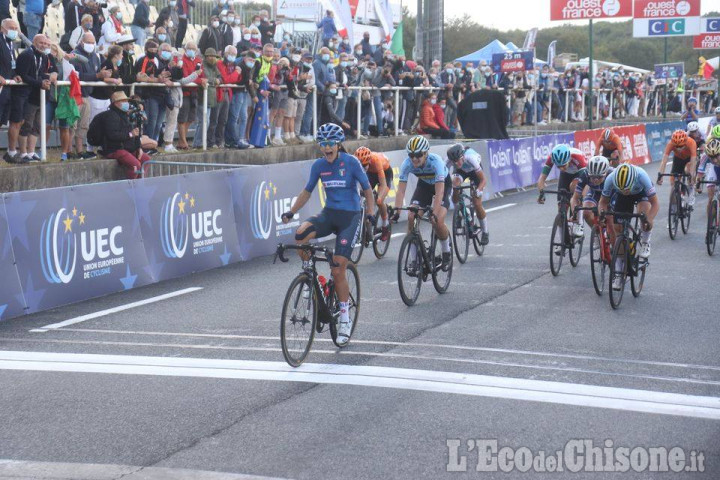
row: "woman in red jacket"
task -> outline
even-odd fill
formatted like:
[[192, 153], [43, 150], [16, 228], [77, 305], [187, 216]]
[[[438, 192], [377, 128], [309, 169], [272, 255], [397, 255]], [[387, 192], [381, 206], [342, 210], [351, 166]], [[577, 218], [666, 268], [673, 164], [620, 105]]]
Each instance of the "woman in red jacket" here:
[[442, 115], [441, 120], [442, 126], [438, 121], [434, 108], [437, 103], [437, 96], [433, 93], [426, 99], [423, 102], [421, 110], [420, 123], [420, 131], [425, 134], [430, 134], [433, 138], [454, 139], [455, 136], [444, 124], [444, 114]]

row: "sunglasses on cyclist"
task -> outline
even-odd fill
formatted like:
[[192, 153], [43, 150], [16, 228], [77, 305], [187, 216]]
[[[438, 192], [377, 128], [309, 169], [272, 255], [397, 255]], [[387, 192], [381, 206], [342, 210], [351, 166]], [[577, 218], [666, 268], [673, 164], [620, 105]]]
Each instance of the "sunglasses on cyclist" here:
[[321, 147], [333, 147], [339, 144], [339, 142], [333, 140], [330, 140], [326, 141], [320, 141], [318, 142]]
[[424, 154], [425, 153], [410, 153], [409, 156], [409, 158], [413, 159], [417, 159], [421, 158]]

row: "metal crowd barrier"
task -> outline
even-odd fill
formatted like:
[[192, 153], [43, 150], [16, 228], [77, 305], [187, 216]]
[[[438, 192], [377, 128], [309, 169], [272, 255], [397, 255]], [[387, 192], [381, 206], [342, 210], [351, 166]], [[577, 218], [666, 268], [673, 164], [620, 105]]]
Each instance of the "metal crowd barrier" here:
[[150, 177], [172, 175], [184, 174], [209, 171], [221, 170], [250, 167], [253, 165], [192, 162], [165, 161], [159, 160], [151, 160], [144, 163], [139, 174], [144, 177]]

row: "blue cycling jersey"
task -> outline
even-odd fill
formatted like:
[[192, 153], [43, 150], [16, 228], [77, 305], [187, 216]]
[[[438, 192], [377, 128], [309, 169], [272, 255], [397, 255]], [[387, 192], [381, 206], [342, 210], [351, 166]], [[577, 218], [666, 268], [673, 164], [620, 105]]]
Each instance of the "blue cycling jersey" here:
[[444, 182], [449, 173], [446, 165], [440, 156], [429, 152], [425, 165], [416, 169], [409, 157], [405, 159], [400, 168], [399, 182], [407, 182], [409, 174], [414, 174], [418, 179], [428, 184], [432, 184]]
[[[578, 182], [576, 187], [575, 192], [581, 195], [585, 187], [585, 186], [589, 186], [589, 194], [595, 194], [602, 191], [604, 188], [604, 181], [596, 185], [590, 182], [590, 177], [586, 169], [584, 169], [579, 172], [578, 178]], [[609, 173], [615, 170], [610, 166]]]
[[361, 211], [361, 202], [357, 187], [358, 182], [363, 190], [369, 189], [370, 185], [365, 171], [357, 158], [344, 152], [340, 152], [337, 159], [331, 163], [324, 158], [319, 158], [313, 163], [308, 181], [305, 190], [312, 192], [320, 179], [326, 192], [326, 208], [350, 211]]
[[[650, 198], [656, 194], [655, 186], [653, 184], [648, 174], [643, 169], [636, 167], [638, 174], [633, 184], [630, 189], [629, 195], [643, 194], [643, 196]], [[607, 176], [604, 184], [602, 194], [605, 197], [611, 197], [614, 192], [623, 195], [614, 185], [614, 180], [617, 170], [616, 170]]]

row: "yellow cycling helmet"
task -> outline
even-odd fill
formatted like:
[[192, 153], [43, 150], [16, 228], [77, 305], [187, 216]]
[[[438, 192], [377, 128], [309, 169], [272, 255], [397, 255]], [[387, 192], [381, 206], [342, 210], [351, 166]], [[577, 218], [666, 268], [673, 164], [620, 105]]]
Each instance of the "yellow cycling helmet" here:
[[624, 163], [618, 167], [619, 168], [615, 171], [614, 184], [618, 190], [623, 191], [629, 190], [634, 184], [638, 174], [636, 167], [628, 163]]

